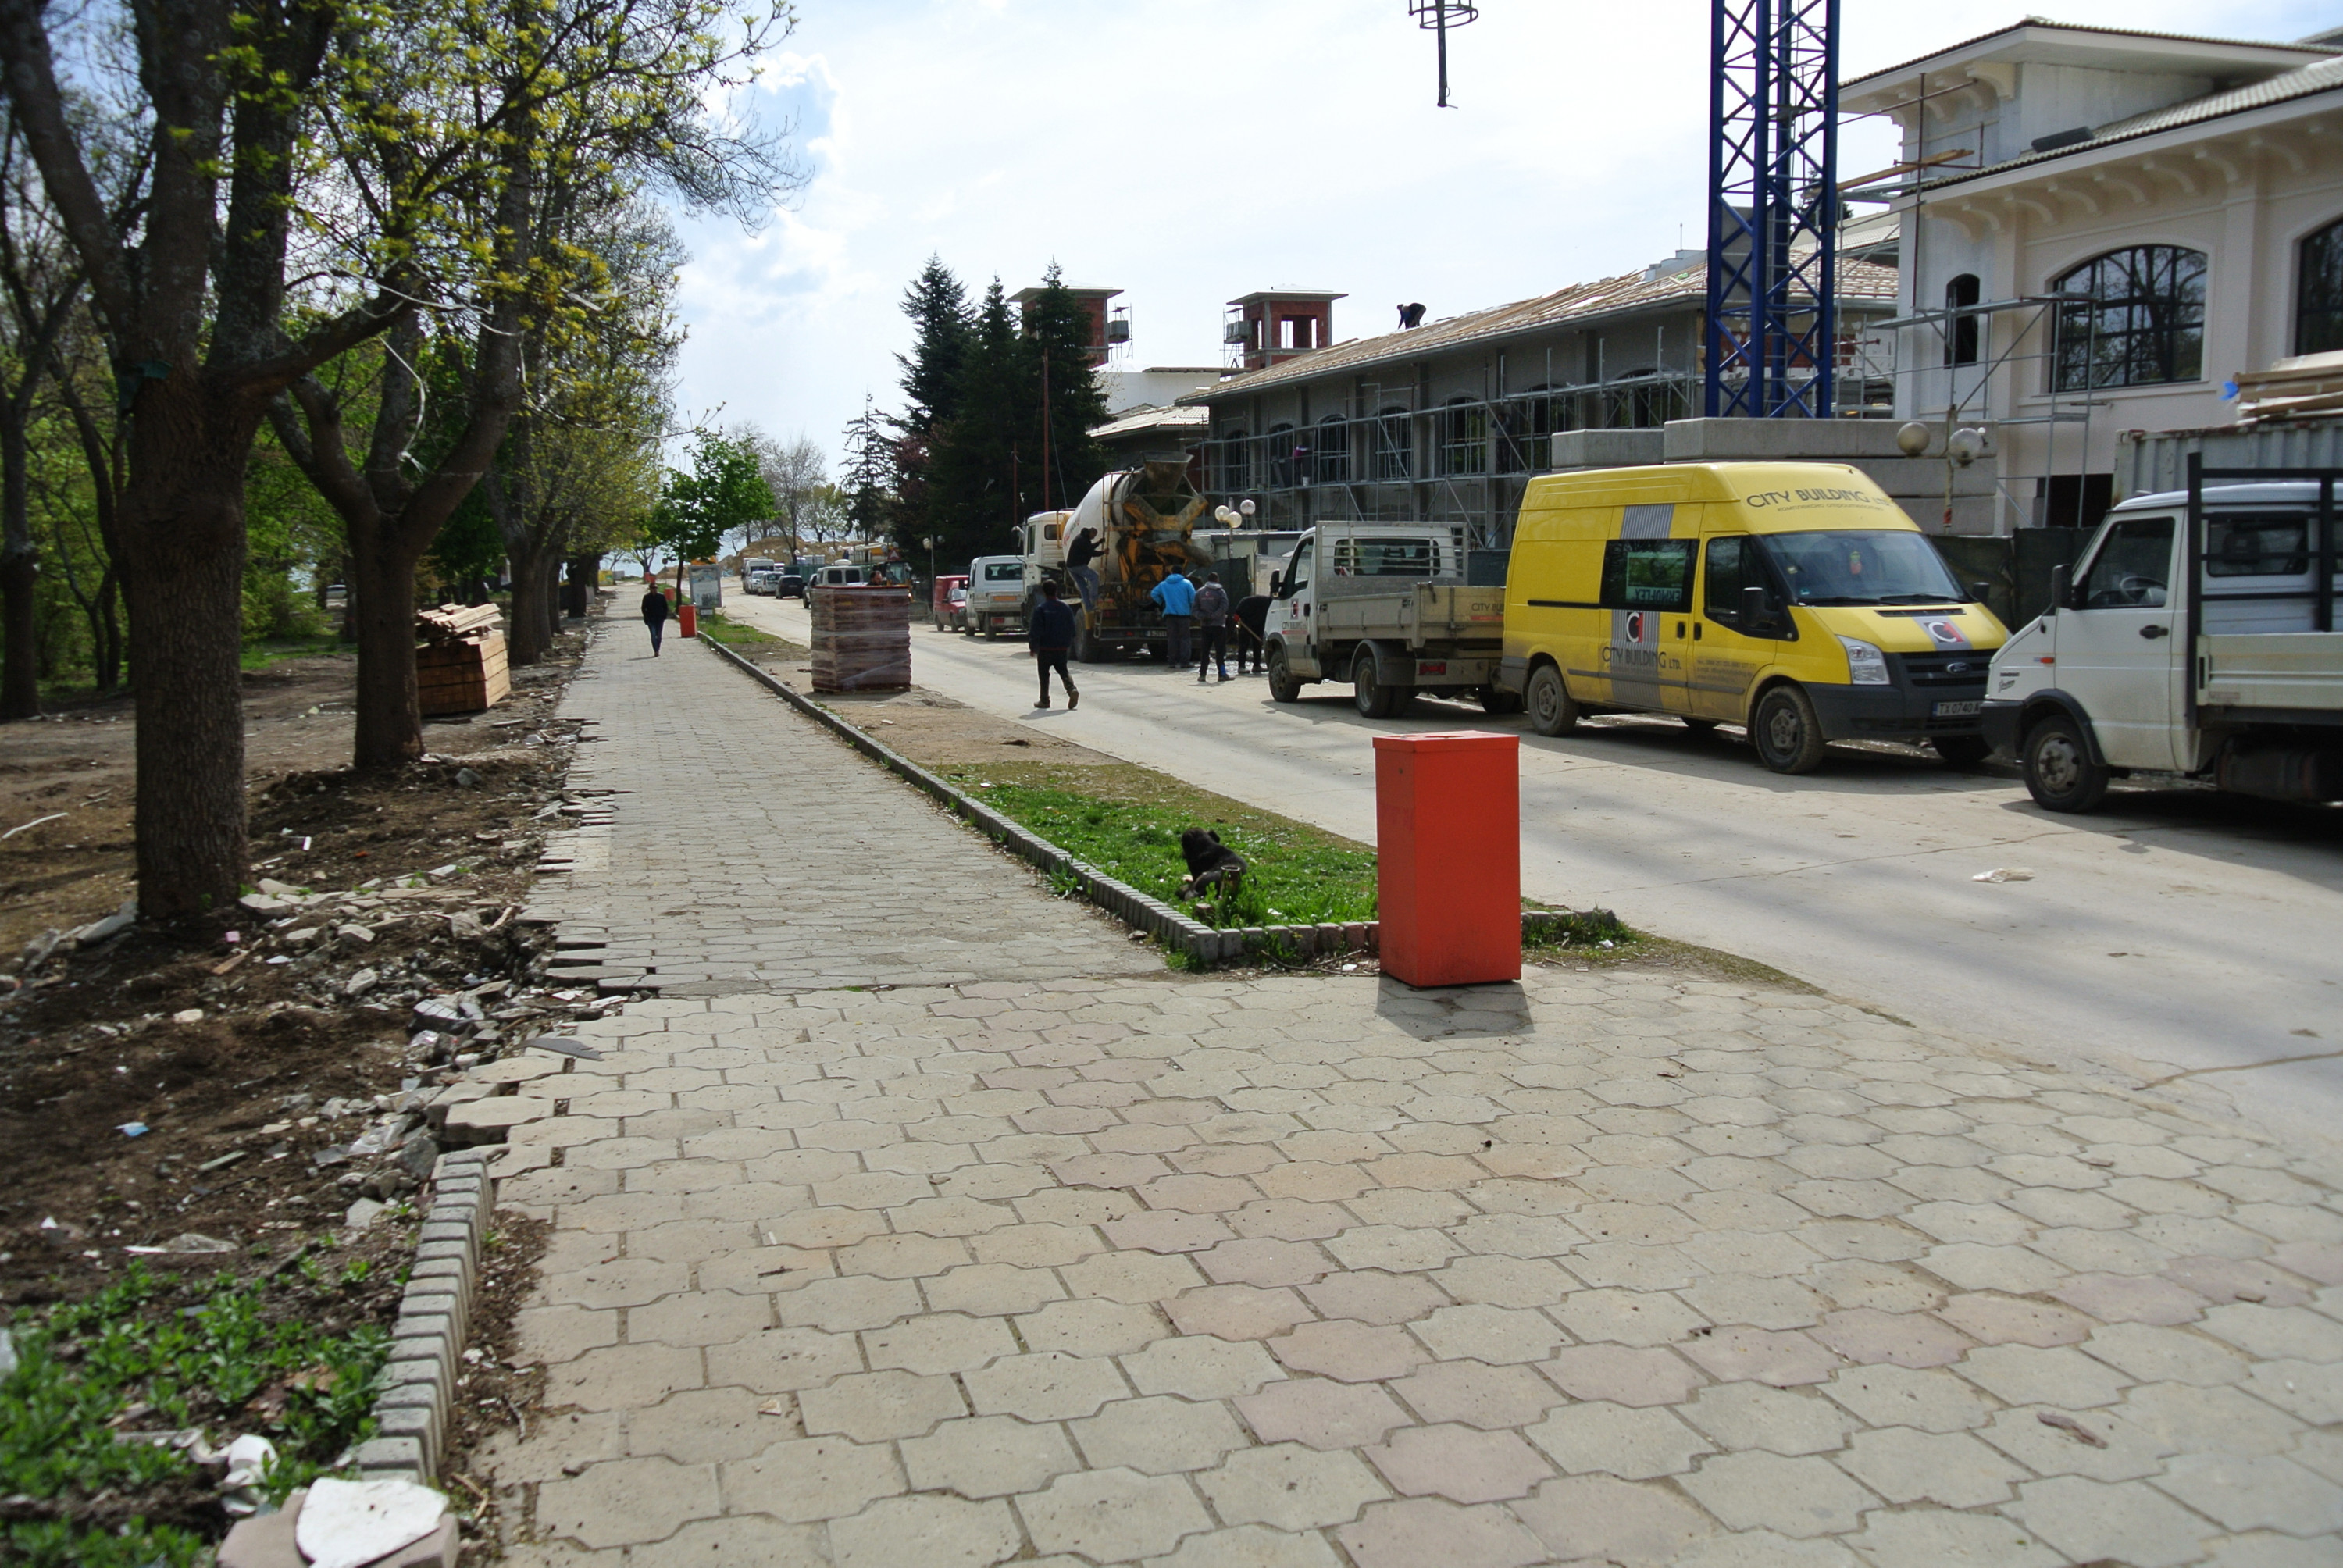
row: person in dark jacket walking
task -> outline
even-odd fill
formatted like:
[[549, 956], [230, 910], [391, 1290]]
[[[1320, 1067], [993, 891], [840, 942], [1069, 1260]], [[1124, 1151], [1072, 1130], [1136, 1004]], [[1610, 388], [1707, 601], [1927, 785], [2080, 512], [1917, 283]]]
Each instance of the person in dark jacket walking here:
[[1192, 608], [1197, 625], [1197, 684], [1205, 684], [1208, 668], [1217, 663], [1218, 679], [1225, 683], [1232, 678], [1227, 667], [1231, 600], [1215, 570], [1211, 570], [1194, 596]]
[[660, 655], [664, 627], [669, 616], [669, 603], [657, 583], [649, 585], [641, 603], [640, 613], [647, 626], [655, 658]]
[[1246, 674], [1249, 656], [1252, 673], [1265, 673], [1265, 625], [1272, 600], [1268, 595], [1248, 595], [1238, 602], [1233, 614], [1238, 627], [1235, 638], [1239, 674]]
[[1051, 676], [1053, 669], [1064, 687], [1070, 711], [1079, 706], [1079, 694], [1068, 668], [1068, 655], [1076, 628], [1072, 612], [1061, 600], [1060, 585], [1054, 581], [1044, 581], [1041, 586], [1042, 600], [1032, 614], [1029, 625], [1028, 645], [1037, 662], [1040, 682], [1039, 709], [1051, 709]]

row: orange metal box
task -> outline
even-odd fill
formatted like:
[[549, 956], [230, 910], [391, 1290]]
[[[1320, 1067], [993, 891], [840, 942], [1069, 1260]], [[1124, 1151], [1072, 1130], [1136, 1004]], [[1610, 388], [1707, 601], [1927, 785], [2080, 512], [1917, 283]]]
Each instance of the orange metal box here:
[[679, 627], [679, 635], [684, 638], [692, 638], [698, 635], [698, 613], [696, 604], [686, 598], [678, 610]]
[[1383, 972], [1419, 988], [1517, 980], [1521, 973], [1518, 736], [1484, 731], [1376, 736], [1377, 770], [1379, 947]]

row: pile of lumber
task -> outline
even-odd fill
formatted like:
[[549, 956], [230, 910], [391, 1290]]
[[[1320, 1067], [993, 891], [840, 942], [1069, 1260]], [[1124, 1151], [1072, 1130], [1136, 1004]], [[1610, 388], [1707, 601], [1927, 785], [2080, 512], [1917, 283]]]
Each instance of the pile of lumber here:
[[2329, 352], [2280, 359], [2266, 371], [2239, 373], [2235, 378], [2238, 390], [2237, 423], [2244, 426], [2298, 418], [2330, 418], [2343, 414], [2343, 352]]
[[508, 696], [510, 690], [506, 645], [500, 628], [500, 615], [495, 605], [467, 606], [451, 604], [417, 612], [417, 663], [420, 711], [428, 717], [487, 710]]
[[810, 590], [812, 634], [812, 685], [817, 691], [902, 690], [910, 685], [910, 593], [894, 585], [820, 586]]

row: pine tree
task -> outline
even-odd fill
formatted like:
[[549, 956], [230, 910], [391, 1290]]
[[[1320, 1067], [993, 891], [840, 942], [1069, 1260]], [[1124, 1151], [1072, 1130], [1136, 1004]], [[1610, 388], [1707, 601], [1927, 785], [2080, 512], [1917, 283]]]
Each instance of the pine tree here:
[[897, 487], [897, 442], [888, 430], [888, 420], [879, 413], [868, 393], [863, 412], [845, 426], [844, 443], [848, 462], [841, 478], [846, 516], [853, 537], [871, 541], [890, 536], [908, 554], [919, 533], [915, 527], [906, 531]]
[[1032, 510], [1029, 497], [1038, 493], [1038, 397], [1028, 394], [1038, 384], [1027, 374], [1029, 356], [998, 277], [990, 284], [970, 335], [951, 418], [938, 423], [931, 432], [925, 502], [926, 528], [946, 539], [953, 560], [1008, 552], [1011, 530]]
[[933, 254], [905, 294], [901, 307], [915, 326], [915, 340], [910, 356], [897, 355], [907, 407], [894, 423], [906, 433], [926, 437], [937, 423], [950, 418], [956, 410], [972, 327], [970, 309], [965, 286]]
[[[1024, 307], [1024, 344], [1032, 378], [1037, 438], [1041, 427], [1041, 382], [1046, 368], [1050, 506], [1070, 509], [1106, 468], [1106, 454], [1088, 432], [1109, 420], [1106, 399], [1092, 371], [1091, 324], [1090, 317], [1063, 285], [1061, 266], [1053, 260], [1045, 274], [1042, 291]], [[1037, 498], [1043, 492], [1038, 482], [1031, 487]]]

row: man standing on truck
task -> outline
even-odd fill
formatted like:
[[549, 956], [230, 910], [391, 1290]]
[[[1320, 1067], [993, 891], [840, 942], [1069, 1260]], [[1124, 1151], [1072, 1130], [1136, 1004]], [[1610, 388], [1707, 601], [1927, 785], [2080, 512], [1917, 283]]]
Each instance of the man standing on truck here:
[[1072, 613], [1061, 601], [1060, 585], [1046, 579], [1041, 586], [1042, 599], [1030, 618], [1028, 642], [1037, 663], [1040, 683], [1039, 709], [1051, 709], [1051, 676], [1053, 668], [1065, 689], [1069, 711], [1079, 707], [1079, 693], [1071, 676], [1067, 658], [1076, 629]]
[[1086, 614], [1095, 618], [1100, 578], [1095, 568], [1090, 564], [1101, 551], [1097, 529], [1084, 528], [1067, 545], [1064, 557], [1067, 572], [1081, 597]]
[[649, 586], [640, 606], [640, 613], [647, 626], [655, 658], [659, 657], [664, 626], [669, 616], [669, 603], [655, 579]]
[[1150, 597], [1161, 611], [1167, 637], [1167, 662], [1170, 669], [1176, 671], [1187, 668], [1191, 625], [1196, 589], [1184, 575], [1170, 572], [1151, 589]]
[[1199, 632], [1197, 653], [1198, 684], [1205, 684], [1208, 666], [1217, 663], [1219, 681], [1224, 683], [1232, 679], [1227, 666], [1231, 602], [1216, 570], [1207, 570], [1205, 583], [1194, 593], [1193, 610]]

